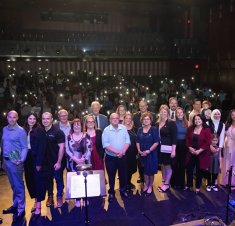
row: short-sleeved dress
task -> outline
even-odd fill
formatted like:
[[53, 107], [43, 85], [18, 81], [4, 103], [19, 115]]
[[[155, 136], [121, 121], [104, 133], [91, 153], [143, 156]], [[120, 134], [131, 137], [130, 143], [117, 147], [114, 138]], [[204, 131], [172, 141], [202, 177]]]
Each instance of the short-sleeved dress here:
[[[159, 142], [159, 133], [156, 127], [151, 126], [148, 132], [146, 133], [143, 132], [143, 127], [140, 127], [137, 134], [137, 143], [141, 144], [140, 145], [140, 151], [149, 150], [151, 146], [155, 143]], [[144, 175], [152, 176], [153, 175], [157, 173], [158, 169], [157, 149], [156, 147], [155, 149], [150, 152], [151, 153], [144, 157], [141, 157], [141, 160], [143, 164], [144, 171]]]

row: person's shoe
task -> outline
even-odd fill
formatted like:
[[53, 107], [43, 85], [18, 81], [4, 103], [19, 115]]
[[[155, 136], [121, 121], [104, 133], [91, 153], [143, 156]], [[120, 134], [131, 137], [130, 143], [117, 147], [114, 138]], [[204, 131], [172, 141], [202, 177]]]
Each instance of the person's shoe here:
[[110, 203], [113, 202], [115, 197], [114, 194], [109, 194], [108, 202]]
[[191, 187], [186, 186], [182, 189], [185, 191], [188, 191], [192, 192], [193, 190], [193, 188]]
[[34, 205], [31, 209], [31, 213], [35, 212], [36, 208], [36, 203], [34, 203]]
[[149, 187], [147, 190], [145, 194], [146, 197], [147, 195], [147, 197], [152, 195], [153, 191], [153, 187], [151, 187], [151, 191], [149, 193]]
[[12, 206], [8, 208], [3, 210], [2, 213], [3, 214], [12, 214], [16, 213], [17, 209], [17, 208], [18, 207]]
[[216, 186], [211, 186], [211, 188], [212, 190], [217, 192], [218, 191], [218, 187]]
[[76, 200], [75, 203], [75, 207], [80, 208], [78, 207], [82, 207], [81, 206], [80, 200]]
[[149, 188], [144, 188], [141, 193], [142, 194], [146, 194], [146, 193], [148, 189]]
[[129, 199], [130, 198], [129, 194], [125, 191], [120, 191], [120, 195], [125, 198]]
[[131, 183], [128, 185], [131, 190], [136, 188], [137, 187], [133, 184]]
[[208, 192], [211, 192], [211, 186], [207, 186], [206, 189]]
[[140, 178], [137, 180], [137, 183], [144, 183], [144, 180]]
[[54, 201], [52, 196], [48, 196], [48, 198], [46, 202], [46, 206], [49, 207], [53, 205], [54, 205]]
[[19, 212], [13, 216], [13, 222], [16, 222], [24, 218], [25, 214], [25, 213], [24, 209], [22, 212]]
[[35, 210], [35, 211], [32, 216], [32, 218], [34, 221], [38, 219], [41, 215], [41, 207], [37, 207]]
[[158, 187], [158, 191], [161, 193], [165, 193], [170, 189], [170, 185], [168, 184], [167, 184], [162, 185], [164, 186]]
[[3, 222], [3, 219], [1, 217], [0, 219], [0, 224], [4, 223]]
[[89, 206], [89, 201], [88, 199], [86, 204], [86, 200], [84, 199], [83, 199], [83, 205], [84, 207]]
[[61, 197], [57, 197], [57, 208], [61, 208], [63, 204], [63, 198]]

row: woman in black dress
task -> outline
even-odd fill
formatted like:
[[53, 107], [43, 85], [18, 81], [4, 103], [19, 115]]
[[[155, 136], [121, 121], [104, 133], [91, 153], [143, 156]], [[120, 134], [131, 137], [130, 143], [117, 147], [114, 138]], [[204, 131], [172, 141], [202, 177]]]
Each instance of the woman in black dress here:
[[41, 201], [45, 200], [46, 186], [45, 182], [46, 180], [46, 176], [44, 164], [45, 164], [46, 144], [46, 135], [43, 128], [40, 127], [38, 122], [36, 113], [31, 112], [26, 118], [24, 129], [25, 129], [28, 135], [28, 152], [27, 157], [25, 163], [25, 176], [27, 188], [29, 192], [31, 198], [35, 198], [35, 203], [33, 209], [32, 207], [32, 212], [34, 212], [34, 216], [36, 217], [40, 216], [41, 212]]
[[169, 120], [170, 111], [168, 106], [166, 105], [161, 105], [159, 111], [159, 118], [157, 124], [157, 128], [160, 133], [160, 139], [161, 145], [159, 155], [159, 163], [161, 164], [162, 178], [162, 184], [158, 187], [158, 191], [161, 192], [166, 192], [170, 187], [170, 182], [172, 174], [172, 170], [173, 158], [174, 160], [176, 154], [177, 132], [177, 128], [174, 121]]
[[130, 112], [127, 112], [124, 117], [123, 125], [127, 128], [128, 134], [129, 134], [131, 143], [126, 153], [127, 159], [127, 189], [130, 190], [135, 188], [135, 185], [131, 183], [131, 179], [133, 174], [137, 171], [137, 158], [136, 158], [138, 151], [137, 152], [136, 142], [136, 138], [137, 136], [133, 124], [134, 126], [132, 115]]

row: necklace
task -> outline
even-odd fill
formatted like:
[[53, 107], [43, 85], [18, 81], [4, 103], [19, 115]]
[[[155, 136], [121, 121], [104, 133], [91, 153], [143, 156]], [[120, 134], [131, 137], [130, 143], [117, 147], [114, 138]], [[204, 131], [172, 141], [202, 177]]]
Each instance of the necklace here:
[[73, 141], [77, 142], [81, 141], [83, 137], [83, 133], [82, 132], [80, 136], [80, 133], [77, 137], [77, 141], [74, 137], [74, 134], [71, 134], [72, 140], [75, 140]]

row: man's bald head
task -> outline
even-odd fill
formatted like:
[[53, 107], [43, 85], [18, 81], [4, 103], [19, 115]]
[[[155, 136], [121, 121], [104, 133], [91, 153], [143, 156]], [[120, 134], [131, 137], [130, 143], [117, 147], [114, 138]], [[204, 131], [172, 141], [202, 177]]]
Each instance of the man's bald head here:
[[12, 110], [8, 112], [7, 117], [8, 122], [9, 126], [13, 126], [16, 125], [18, 118], [18, 113], [14, 110]]

